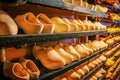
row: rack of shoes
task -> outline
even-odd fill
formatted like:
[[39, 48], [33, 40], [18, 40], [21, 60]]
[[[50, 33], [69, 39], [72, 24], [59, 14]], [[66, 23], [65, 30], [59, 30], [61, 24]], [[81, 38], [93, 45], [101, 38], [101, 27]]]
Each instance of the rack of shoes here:
[[[2, 6], [0, 12], [0, 24], [3, 28], [0, 28], [0, 33], [3, 32], [0, 36], [0, 62], [1, 66], [3, 73], [1, 73], [5, 80], [11, 79], [14, 80], [29, 80], [33, 79], [38, 80], [63, 80], [61, 79], [70, 80], [86, 80], [84, 79], [93, 80], [91, 79], [103, 80], [103, 78], [106, 78], [106, 73], [107, 67], [103, 68], [103, 66], [107, 64], [106, 62], [112, 55], [112, 59], [117, 61], [117, 63], [119, 62], [119, 56], [117, 52], [120, 48], [118, 37], [119, 37], [119, 29], [115, 30], [116, 31], [108, 29], [109, 28], [100, 21], [105, 18], [108, 19], [108, 14], [105, 13], [110, 10], [108, 8], [97, 4], [91, 4], [86, 1], [80, 0], [50, 0], [52, 1], [46, 0], [28, 0], [24, 1], [20, 0], [14, 0], [13, 2], [1, 1]], [[100, 39], [102, 35], [107, 35], [110, 31], [114, 31], [108, 34], [114, 36], [117, 41], [112, 43], [113, 44], [109, 44], [104, 40]], [[119, 69], [119, 64], [117, 64], [116, 64], [113, 72], [115, 76]], [[117, 23], [119, 22], [113, 19], [112, 23]], [[96, 20], [87, 19], [89, 16]], [[110, 50], [107, 52], [105, 51]], [[114, 37], [109, 37], [112, 38]]]

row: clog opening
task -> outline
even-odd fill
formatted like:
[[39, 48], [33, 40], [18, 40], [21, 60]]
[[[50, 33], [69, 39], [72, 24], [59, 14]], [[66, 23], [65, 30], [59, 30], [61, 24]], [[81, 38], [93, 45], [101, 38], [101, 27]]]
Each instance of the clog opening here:
[[30, 15], [29, 13], [26, 17], [26, 20], [31, 23], [38, 23], [38, 22], [34, 15], [30, 13]]
[[23, 77], [27, 75], [27, 73], [22, 66], [23, 65], [17, 64], [13, 67], [15, 68], [13, 69], [15, 74], [18, 76], [19, 76]]
[[38, 70], [36, 66], [32, 61], [28, 61], [26, 64], [27, 69], [31, 70], [33, 72], [37, 72]]

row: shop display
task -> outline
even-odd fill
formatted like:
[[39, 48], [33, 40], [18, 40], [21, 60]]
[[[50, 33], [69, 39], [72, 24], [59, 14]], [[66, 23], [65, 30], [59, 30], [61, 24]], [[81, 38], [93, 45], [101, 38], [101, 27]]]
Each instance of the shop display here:
[[[119, 20], [119, 14], [110, 11], [108, 6], [103, 6], [103, 4], [108, 4], [113, 6], [115, 4], [120, 5], [118, 0], [113, 1], [103, 0], [94, 1], [94, 4], [89, 3], [88, 1], [80, 0], [55, 0], [57, 1], [51, 0], [52, 1], [44, 0], [28, 0], [24, 3], [17, 1], [17, 5], [15, 5], [15, 2], [11, 3], [8, 5], [1, 5], [3, 6], [0, 11], [0, 23], [1, 27], [0, 33], [1, 31], [0, 42], [0, 62], [1, 70], [3, 70], [3, 73], [0, 73], [6, 80], [10, 79], [15, 80], [72, 80], [103, 80], [109, 79], [111, 80], [116, 79], [120, 70], [120, 43], [120, 36], [119, 31], [120, 31], [119, 27], [114, 24], [116, 20]], [[36, 10], [30, 10], [24, 7], [24, 9], [21, 9], [24, 5], [29, 6], [33, 5], [37, 7]], [[19, 8], [18, 9], [15, 14], [9, 15], [9, 10], [13, 7]], [[106, 25], [100, 21], [105, 19], [110, 19], [108, 24], [111, 23], [111, 26]], [[64, 13], [65, 10], [70, 15], [58, 13], [57, 14], [57, 10], [61, 10], [60, 12]], [[19, 9], [28, 11], [22, 11], [18, 13]], [[6, 4], [6, 2], [0, 2], [2, 4]], [[8, 9], [7, 8], [7, 6], [11, 7]], [[38, 10], [39, 7], [42, 10]]]

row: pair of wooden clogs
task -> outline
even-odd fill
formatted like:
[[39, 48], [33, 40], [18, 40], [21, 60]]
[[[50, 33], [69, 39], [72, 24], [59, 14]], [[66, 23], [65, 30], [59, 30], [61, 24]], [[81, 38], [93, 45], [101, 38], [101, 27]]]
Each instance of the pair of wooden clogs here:
[[7, 61], [4, 63], [3, 72], [5, 76], [12, 79], [13, 80], [28, 80], [38, 78], [40, 74], [40, 71], [36, 65], [32, 60], [26, 59], [21, 59], [19, 62], [18, 64], [18, 62], [14, 63], [13, 63], [9, 61]]
[[27, 34], [31, 34], [46, 33], [53, 33], [54, 31], [54, 27], [55, 27], [50, 20], [46, 15], [41, 13], [36, 16], [31, 12], [27, 12], [27, 13], [20, 15], [16, 16], [15, 20], [19, 27]]

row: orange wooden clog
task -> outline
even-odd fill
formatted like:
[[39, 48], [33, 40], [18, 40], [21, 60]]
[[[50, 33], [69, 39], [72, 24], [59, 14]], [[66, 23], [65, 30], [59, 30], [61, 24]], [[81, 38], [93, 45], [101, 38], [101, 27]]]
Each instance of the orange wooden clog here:
[[40, 71], [36, 65], [32, 60], [28, 59], [21, 58], [19, 62], [20, 62], [20, 63], [29, 74], [31, 79], [34, 79], [39, 77], [40, 73]]
[[3, 72], [5, 76], [12, 79], [13, 80], [29, 80], [30, 77], [28, 73], [23, 67], [20, 63], [13, 63], [9, 61], [6, 61], [4, 64], [3, 68]]
[[16, 22], [21, 29], [23, 29], [23, 31], [27, 34], [34, 34], [41, 33], [43, 29], [43, 25], [39, 23], [38, 19], [35, 17], [33, 13], [29, 12], [26, 13], [21, 15], [16, 16], [15, 19]]

